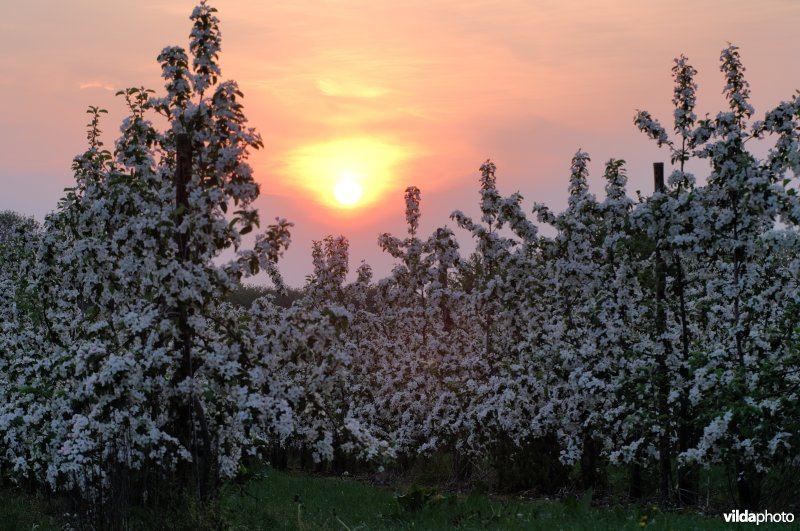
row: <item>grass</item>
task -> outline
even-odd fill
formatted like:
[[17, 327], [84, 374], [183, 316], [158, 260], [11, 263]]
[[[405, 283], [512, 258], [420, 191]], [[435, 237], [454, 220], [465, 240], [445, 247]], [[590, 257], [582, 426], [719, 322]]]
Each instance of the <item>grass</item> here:
[[[233, 530], [385, 530], [396, 529], [529, 530], [533, 529], [570, 530], [729, 530], [737, 524], [726, 524], [721, 516], [709, 517], [689, 513], [663, 512], [652, 506], [591, 507], [589, 498], [559, 502], [546, 500], [524, 501], [512, 498], [491, 497], [478, 493], [463, 496], [438, 494], [434, 490], [414, 487], [399, 494], [391, 489], [375, 487], [347, 479], [298, 475], [269, 471], [264, 478], [257, 479], [248, 484], [244, 494], [229, 491], [222, 502], [226, 518]], [[762, 525], [758, 529], [791, 529], [789, 524]]]
[[[562, 501], [533, 500], [488, 496], [477, 491], [465, 496], [441, 493], [433, 489], [413, 486], [400, 492], [390, 488], [376, 487], [350, 479], [312, 476], [267, 470], [244, 485], [225, 487], [217, 515], [226, 523], [223, 528], [233, 531], [244, 530], [416, 530], [537, 530], [686, 530], [711, 531], [750, 527], [734, 524], [726, 524], [721, 516], [709, 517], [691, 513], [663, 512], [653, 506], [628, 506], [592, 507], [590, 496]], [[0, 491], [0, 530], [53, 530], [61, 528], [53, 512], [57, 504], [37, 498], [30, 498], [13, 491]], [[179, 519], [138, 520], [134, 528], [198, 528], [191, 515], [182, 510]], [[757, 529], [798, 529], [791, 524], [762, 525]]]
[[59, 511], [52, 502], [36, 497], [23, 495], [14, 490], [0, 490], [0, 531], [23, 531], [33, 530], [42, 531], [59, 530], [61, 527], [56, 517]]

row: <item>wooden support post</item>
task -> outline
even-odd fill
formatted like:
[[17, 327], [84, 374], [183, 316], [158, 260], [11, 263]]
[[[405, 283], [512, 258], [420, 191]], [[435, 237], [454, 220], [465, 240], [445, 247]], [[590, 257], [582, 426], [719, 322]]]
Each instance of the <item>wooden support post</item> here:
[[[667, 267], [661, 251], [662, 242], [657, 240], [655, 255], [655, 280], [656, 300], [655, 331], [662, 348], [656, 359], [657, 369], [656, 379], [657, 409], [661, 432], [658, 439], [659, 465], [659, 483], [660, 495], [665, 501], [669, 501], [671, 490], [671, 464], [670, 419], [668, 398], [669, 394], [669, 376], [667, 359], [671, 348], [670, 342], [664, 337], [667, 327], [666, 300], [666, 289]], [[654, 163], [654, 191], [658, 193], [665, 193], [664, 172], [664, 163]]]
[[653, 163], [654, 175], [654, 191], [657, 193], [665, 193], [664, 168], [664, 162], [657, 162]]

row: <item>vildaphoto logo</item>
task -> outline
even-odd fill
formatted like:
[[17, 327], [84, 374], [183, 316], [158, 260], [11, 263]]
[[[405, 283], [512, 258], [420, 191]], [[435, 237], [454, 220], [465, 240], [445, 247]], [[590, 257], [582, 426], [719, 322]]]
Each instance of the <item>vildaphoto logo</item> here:
[[790, 523], [794, 522], [794, 514], [785, 512], [777, 513], [771, 513], [766, 511], [760, 512], [755, 512], [734, 510], [728, 513], [723, 514], [726, 523], [754, 523], [758, 525], [762, 523]]

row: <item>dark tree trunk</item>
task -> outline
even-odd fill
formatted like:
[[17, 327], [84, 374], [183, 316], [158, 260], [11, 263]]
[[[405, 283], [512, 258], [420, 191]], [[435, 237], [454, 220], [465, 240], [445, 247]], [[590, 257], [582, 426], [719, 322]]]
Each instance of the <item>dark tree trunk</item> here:
[[[679, 372], [683, 386], [681, 390], [681, 402], [678, 423], [678, 452], [682, 454], [694, 446], [694, 425], [688, 395], [690, 343], [688, 328], [688, 314], [685, 301], [685, 281], [682, 264], [680, 258], [676, 257], [674, 263], [676, 274], [675, 288], [678, 295], [680, 308], [682, 357]], [[682, 505], [696, 505], [699, 493], [699, 475], [695, 462], [678, 466], [678, 503]]]
[[313, 470], [313, 460], [311, 452], [306, 445], [302, 445], [300, 449], [300, 468], [305, 472], [309, 472]]
[[595, 442], [588, 431], [584, 436], [581, 460], [581, 472], [582, 488], [587, 490], [592, 489], [596, 491], [598, 486], [598, 454]]
[[456, 481], [461, 482], [467, 481], [472, 476], [472, 463], [470, 459], [461, 452], [458, 449], [454, 443], [451, 446], [452, 464], [453, 474]]
[[[446, 333], [449, 333], [452, 329], [453, 323], [449, 307], [449, 301], [447, 296], [443, 295], [441, 298], [440, 307], [442, 315], [443, 324], [443, 328]], [[444, 266], [440, 266], [438, 273], [438, 279], [442, 289], [447, 291], [448, 285], [448, 281], [447, 270]]]
[[740, 510], [748, 510], [752, 512], [757, 512], [760, 508], [760, 496], [761, 476], [752, 465], [744, 464], [737, 458], [735, 465], [736, 477], [736, 483], [739, 506]]
[[632, 463], [630, 470], [631, 477], [629, 494], [630, 500], [636, 501], [641, 500], [643, 496], [642, 479], [642, 466], [638, 463]]
[[[208, 500], [214, 496], [217, 483], [214, 473], [211, 439], [202, 402], [192, 393], [188, 396], [178, 398], [176, 421], [177, 436], [182, 445], [190, 451], [193, 462], [184, 466], [184, 475], [192, 479], [190, 486], [201, 500]], [[190, 260], [189, 235], [187, 230], [181, 227], [189, 208], [188, 199], [188, 184], [191, 180], [193, 155], [191, 141], [189, 135], [184, 133], [176, 135], [176, 145], [175, 198], [176, 210], [175, 223], [176, 227], [175, 236], [179, 261], [187, 264]], [[179, 336], [176, 342], [176, 347], [181, 353], [181, 361], [174, 377], [174, 384], [193, 378], [198, 366], [192, 356], [192, 333], [189, 321], [193, 310], [184, 303], [179, 302], [176, 310], [177, 324]]]
[[270, 459], [271, 466], [277, 470], [286, 470], [288, 467], [288, 453], [285, 448], [278, 444], [273, 444], [271, 448], [271, 452]]

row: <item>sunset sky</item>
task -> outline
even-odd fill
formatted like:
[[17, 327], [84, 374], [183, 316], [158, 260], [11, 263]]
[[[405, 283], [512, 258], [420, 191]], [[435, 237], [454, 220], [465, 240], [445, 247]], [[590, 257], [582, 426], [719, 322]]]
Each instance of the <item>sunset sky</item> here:
[[[250, 158], [263, 193], [257, 204], [264, 223], [278, 215], [294, 222], [293, 241], [281, 268], [290, 285], [300, 286], [311, 269], [311, 240], [344, 233], [351, 240], [351, 271], [365, 258], [381, 277], [389, 271], [391, 262], [375, 244], [379, 232], [404, 233], [403, 189], [411, 183], [422, 188], [422, 235], [446, 223], [453, 209], [477, 212], [478, 167], [488, 157], [497, 164], [500, 193], [522, 192], [528, 208], [536, 200], [560, 210], [565, 205], [569, 163], [578, 147], [592, 155], [592, 190], [602, 198], [601, 167], [611, 157], [627, 159], [631, 191], [651, 192], [651, 162], [670, 160], [633, 127], [635, 109], [647, 109], [671, 127], [672, 59], [684, 52], [699, 71], [698, 114], [715, 113], [724, 106], [718, 53], [729, 41], [740, 47], [758, 116], [800, 88], [800, 3], [796, 0], [549, 1], [541, 0], [272, 1], [217, 0], [223, 40], [221, 60], [223, 77], [237, 80], [245, 95], [245, 113], [263, 136], [265, 147]], [[110, 110], [101, 128], [107, 145], [116, 138], [123, 111], [116, 89], [142, 85], [162, 91], [156, 57], [165, 45], [188, 46], [192, 0], [32, 0], [5, 4], [0, 25], [0, 210], [11, 209], [43, 219], [72, 181], [70, 162], [85, 146], [86, 107], [93, 104]], [[335, 197], [348, 197], [356, 204], [344, 207]]]

